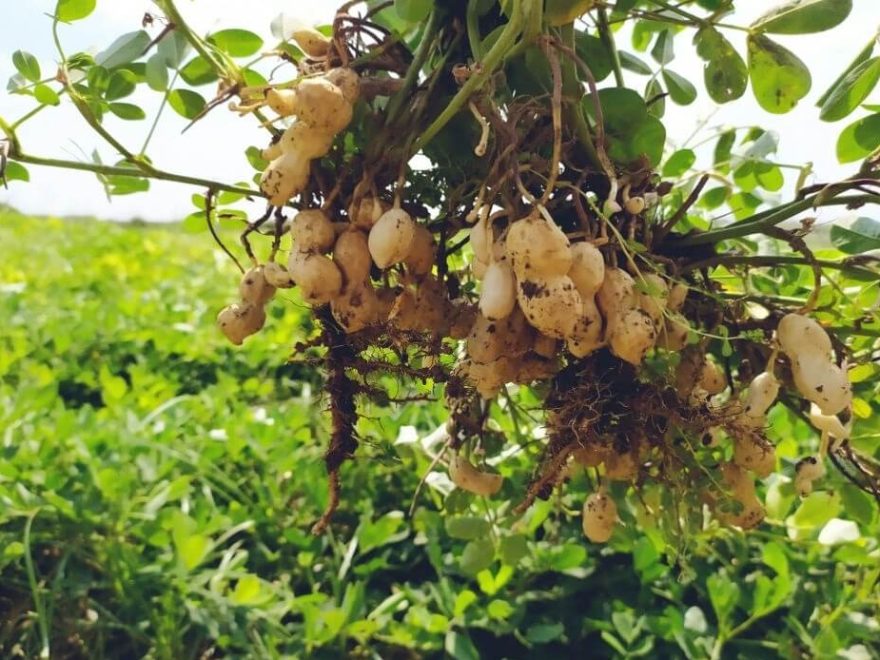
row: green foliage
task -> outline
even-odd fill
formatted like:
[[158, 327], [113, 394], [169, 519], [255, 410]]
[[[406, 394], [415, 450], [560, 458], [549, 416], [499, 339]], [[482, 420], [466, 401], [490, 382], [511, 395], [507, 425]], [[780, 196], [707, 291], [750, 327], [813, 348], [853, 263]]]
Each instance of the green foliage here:
[[[571, 648], [589, 648], [592, 657], [705, 657], [714, 650], [777, 657], [796, 649], [822, 649], [829, 657], [876, 635], [878, 517], [876, 503], [837, 477], [799, 505], [785, 477], [767, 484], [769, 524], [750, 536], [716, 527], [693, 531], [678, 550], [661, 541], [662, 507], [651, 513], [633, 496], [621, 512], [625, 523], [603, 552], [584, 542], [576, 509], [591, 484], [579, 474], [559, 497], [537, 503], [512, 531], [504, 501], [473, 499], [432, 478], [411, 519], [403, 514], [430, 459], [413, 446], [444, 420], [440, 404], [369, 407], [363, 431], [368, 450], [345, 469], [344, 507], [333, 534], [315, 538], [306, 533], [326, 498], [322, 452], [327, 436], [317, 373], [299, 354], [286, 366], [275, 348], [312, 334], [312, 323], [294, 294], [274, 301], [268, 330], [234, 350], [211, 328], [213, 311], [223, 303], [237, 274], [202, 235], [184, 234], [175, 227], [122, 226], [91, 221], [30, 220], [9, 212], [0, 215], [0, 245], [28, 245], [28, 250], [7, 250], [0, 266], [0, 405], [5, 459], [0, 467], [0, 612], [33, 611], [37, 626], [16, 616], [0, 632], [0, 654], [38, 655], [45, 642], [54, 655], [189, 657], [211, 647], [229, 656], [337, 657], [362, 652], [435, 656], [447, 652], [457, 658], [566, 656]], [[785, 462], [816, 441], [805, 425], [783, 412], [772, 424]], [[510, 482], [524, 482], [531, 465], [521, 453], [497, 465]], [[494, 425], [515, 436], [511, 423], [522, 413], [493, 409]], [[835, 531], [845, 520], [855, 521], [856, 537]], [[523, 389], [513, 400], [526, 407], [533, 397]]]

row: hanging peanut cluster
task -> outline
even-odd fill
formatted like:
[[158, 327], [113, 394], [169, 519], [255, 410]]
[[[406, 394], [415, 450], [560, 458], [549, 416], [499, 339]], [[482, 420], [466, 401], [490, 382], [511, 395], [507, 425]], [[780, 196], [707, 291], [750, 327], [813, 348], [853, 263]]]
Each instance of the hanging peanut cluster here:
[[[502, 207], [482, 202], [481, 192], [464, 218], [428, 220], [432, 205], [411, 199], [404, 203], [404, 179], [370, 174], [380, 169], [363, 167], [354, 183], [349, 172], [338, 168], [332, 191], [322, 187], [320, 206], [308, 190], [315, 182], [316, 168], [350, 125], [361, 91], [362, 79], [351, 67], [326, 65], [327, 71], [266, 92], [264, 103], [282, 119], [295, 119], [262, 155], [268, 162], [260, 185], [276, 215], [276, 234], [269, 260], [245, 272], [239, 290], [241, 300], [219, 312], [218, 327], [236, 345], [261, 328], [266, 320], [265, 307], [277, 289], [295, 287], [325, 325], [335, 325], [327, 334], [328, 360], [333, 359], [335, 396], [354, 364], [352, 356], [371, 346], [393, 347], [401, 354], [414, 347], [453, 357], [451, 368], [434, 367], [429, 376], [447, 383], [450, 479], [458, 488], [482, 496], [493, 496], [505, 486], [502, 475], [469, 459], [479, 452], [489, 402], [507, 394], [507, 385], [544, 383], [546, 446], [519, 511], [562, 484], [578, 469], [595, 475], [596, 488], [583, 505], [583, 533], [594, 542], [607, 542], [619, 522], [618, 507], [611, 494], [612, 482], [630, 483], [637, 489], [654, 482], [701, 494], [694, 507], [709, 506], [723, 523], [750, 529], [765, 518], [755, 482], [778, 469], [775, 450], [765, 433], [768, 412], [783, 388], [810, 402], [809, 420], [822, 435], [819, 453], [798, 462], [793, 476], [798, 492], [806, 496], [822, 474], [829, 447], [848, 438], [852, 393], [845, 364], [836, 360], [830, 337], [819, 323], [800, 313], [780, 314], [752, 359], [732, 366], [709, 352], [710, 329], [736, 324], [730, 309], [720, 309], [708, 286], [681, 275], [674, 259], [647, 254], [633, 256], [614, 228], [627, 226], [635, 236], [658, 211], [657, 185], [650, 175], [617, 174], [593, 219], [614, 229], [613, 233], [581, 231], [557, 216], [564, 196], [538, 199], [513, 189], [521, 203]], [[345, 416], [354, 408], [351, 398], [334, 404], [334, 439], [327, 456], [332, 488], [338, 496], [338, 465], [353, 453], [353, 421]], [[286, 264], [277, 263], [284, 208], [299, 197], [298, 209], [289, 223], [290, 247]], [[310, 32], [306, 51], [325, 58], [329, 45]], [[463, 260], [449, 262], [451, 239], [457, 239]], [[351, 353], [340, 354], [340, 341]], [[630, 184], [641, 190], [630, 196]]]

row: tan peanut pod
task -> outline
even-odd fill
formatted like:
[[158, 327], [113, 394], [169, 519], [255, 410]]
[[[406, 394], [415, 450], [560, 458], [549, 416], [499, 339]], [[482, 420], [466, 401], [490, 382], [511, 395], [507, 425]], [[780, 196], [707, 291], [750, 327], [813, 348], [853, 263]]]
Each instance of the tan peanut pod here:
[[549, 337], [563, 339], [573, 334], [579, 319], [583, 314], [583, 303], [571, 279], [566, 276], [559, 276], [542, 280], [519, 280], [517, 290], [517, 301], [530, 325]]
[[568, 274], [572, 264], [572, 257], [569, 241], [558, 225], [549, 221], [539, 214], [535, 214], [512, 223], [507, 234], [505, 246], [518, 279], [539, 279], [560, 277]]
[[336, 240], [336, 232], [332, 222], [323, 211], [315, 208], [301, 211], [295, 215], [291, 224], [290, 232], [293, 240], [293, 248], [300, 252], [317, 252], [326, 253], [333, 247]]
[[289, 259], [288, 268], [305, 301], [312, 304], [326, 304], [339, 295], [342, 289], [342, 275], [339, 269], [333, 261], [324, 255], [309, 253], [292, 252]]
[[503, 477], [497, 474], [480, 471], [465, 458], [455, 454], [450, 460], [449, 467], [449, 477], [455, 485], [463, 490], [482, 496], [489, 496], [498, 492], [503, 484]]

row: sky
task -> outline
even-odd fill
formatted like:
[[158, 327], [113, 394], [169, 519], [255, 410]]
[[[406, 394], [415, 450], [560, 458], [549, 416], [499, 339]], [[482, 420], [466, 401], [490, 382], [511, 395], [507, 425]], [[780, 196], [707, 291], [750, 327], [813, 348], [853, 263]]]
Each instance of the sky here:
[[[692, 30], [676, 39], [676, 58], [668, 67], [690, 79], [701, 93], [693, 104], [683, 107], [667, 102], [665, 120], [669, 133], [667, 149], [698, 142], [714, 126], [760, 126], [781, 135], [778, 162], [796, 164], [813, 161], [816, 180], [827, 181], [850, 174], [854, 166], [839, 166], [833, 153], [837, 135], [857, 114], [833, 125], [819, 121], [816, 100], [880, 28], [879, 0], [854, 0], [854, 11], [842, 25], [829, 32], [811, 35], [772, 37], [803, 58], [813, 74], [812, 90], [795, 110], [785, 115], [771, 115], [759, 109], [750, 89], [741, 99], [717, 108], [707, 96], [702, 83], [702, 64], [691, 45]], [[92, 215], [108, 219], [178, 220], [193, 211], [190, 196], [200, 189], [154, 181], [148, 193], [108, 199], [93, 174], [30, 166], [31, 183], [11, 182], [9, 190], [0, 189], [0, 202], [35, 215]], [[248, 145], [264, 146], [265, 137], [252, 118], [243, 118], [221, 107], [181, 136], [186, 121], [170, 111], [163, 113], [149, 151], [159, 168], [232, 183], [251, 177], [252, 171], [242, 153]], [[238, 27], [257, 32], [271, 45], [270, 22], [295, 6], [295, 19], [309, 24], [328, 23], [341, 0], [179, 0], [178, 7], [194, 28], [203, 34], [227, 27]], [[0, 28], [0, 116], [13, 121], [33, 107], [33, 100], [5, 93], [6, 80], [14, 73], [10, 55], [20, 48], [37, 56], [44, 72], [53, 70], [57, 60], [51, 38], [51, 20], [45, 15], [54, 9], [55, 0], [4, 0], [15, 8], [4, 10]], [[106, 163], [117, 159], [112, 149], [88, 128], [69, 104], [47, 109], [18, 131], [24, 150], [35, 155], [79, 160], [97, 148]], [[121, 34], [139, 29], [144, 12], [158, 12], [150, 0], [98, 0], [97, 10], [87, 19], [61, 28], [60, 37], [66, 52], [99, 52]], [[161, 99], [159, 94], [144, 91], [124, 100], [141, 104], [149, 120], [130, 123], [110, 116], [104, 125], [134, 152], [140, 149]], [[738, 0], [738, 12], [724, 21], [745, 26], [775, 4], [764, 0]], [[724, 32], [743, 56], [745, 52], [745, 32]], [[642, 91], [648, 79], [627, 73], [628, 85]], [[619, 47], [632, 51], [626, 32], [618, 36]], [[790, 186], [796, 176], [790, 171], [785, 174]], [[703, 125], [704, 132], [691, 137]]]

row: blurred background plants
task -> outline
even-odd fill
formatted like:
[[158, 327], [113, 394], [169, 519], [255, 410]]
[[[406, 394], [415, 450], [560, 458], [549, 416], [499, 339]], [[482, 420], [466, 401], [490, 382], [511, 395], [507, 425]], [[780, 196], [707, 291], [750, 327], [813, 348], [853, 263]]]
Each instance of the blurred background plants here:
[[[585, 649], [594, 657], [878, 657], [878, 517], [875, 502], [837, 476], [801, 503], [783, 476], [767, 484], [768, 523], [747, 535], [712, 525], [685, 533], [674, 545], [634, 498], [621, 513], [624, 523], [606, 548], [584, 541], [577, 509], [589, 487], [582, 475], [511, 526], [509, 497], [475, 498], [453, 489], [438, 472], [429, 479], [412, 517], [406, 516], [418, 482], [431, 460], [421, 449], [445, 417], [441, 404], [428, 402], [367, 408], [361, 430], [368, 449], [346, 468], [344, 502], [331, 532], [316, 538], [307, 533], [327, 497], [322, 453], [326, 438], [320, 375], [292, 346], [314, 332], [306, 310], [294, 293], [271, 307], [272, 322], [241, 349], [232, 349], [212, 327], [212, 317], [227, 295], [236, 272], [204, 238], [175, 226], [119, 225], [88, 220], [30, 219], [7, 210], [0, 214], [0, 439], [0, 654], [4, 657], [441, 657], [582, 657]], [[790, 461], [817, 441], [807, 427], [779, 406], [771, 429]], [[529, 460], [524, 451], [499, 463], [511, 496], [528, 481]], [[498, 408], [492, 410], [498, 432], [513, 434], [514, 416]], [[510, 390], [520, 414], [526, 414], [534, 394]], [[877, 428], [859, 438], [863, 449], [878, 446]], [[279, 358], [278, 346], [290, 346], [290, 362]]]

